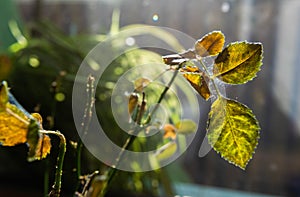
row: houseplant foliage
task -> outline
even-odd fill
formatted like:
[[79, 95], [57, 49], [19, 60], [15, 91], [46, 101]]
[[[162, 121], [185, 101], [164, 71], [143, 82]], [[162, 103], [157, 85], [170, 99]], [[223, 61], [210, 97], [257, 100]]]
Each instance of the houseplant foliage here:
[[[88, 153], [84, 147], [79, 151], [79, 147], [80, 141], [77, 137], [72, 117], [71, 98], [71, 92], [73, 83], [78, 67], [90, 49], [110, 35], [118, 33], [119, 29], [118, 23], [114, 18], [113, 21], [111, 31], [104, 35], [82, 35], [68, 36], [62, 32], [50, 23], [46, 21], [31, 24], [30, 28], [22, 31], [19, 28], [14, 22], [10, 23], [11, 31], [17, 32], [17, 42], [11, 45], [5, 58], [10, 60], [8, 66], [7, 61], [1, 61], [1, 68], [6, 68], [10, 68], [8, 74], [1, 73], [1, 80], [8, 80], [8, 85], [3, 86], [20, 101], [26, 110], [18, 104], [16, 108], [22, 108], [22, 113], [27, 111], [40, 113], [43, 118], [43, 126], [48, 131], [58, 128], [65, 137], [68, 149], [64, 163], [63, 170], [63, 174], [59, 173], [63, 190], [61, 195], [73, 193], [82, 189], [76, 183], [80, 184], [84, 181], [85, 174], [97, 174], [95, 173], [90, 173], [96, 169], [102, 172], [106, 170], [107, 166], [95, 159]], [[159, 189], [168, 194], [172, 193], [171, 182], [162, 170], [152, 171], [153, 172], [139, 173], [118, 172], [118, 177], [109, 187], [109, 191], [122, 191], [147, 194], [149, 196], [157, 194]], [[143, 49], [135, 50], [130, 54], [125, 54], [113, 62], [111, 68], [117, 67], [122, 71], [119, 75], [138, 64], [151, 61], [161, 62], [161, 56], [151, 51]], [[54, 176], [57, 161], [58, 141], [50, 136], [52, 146], [50, 155], [42, 162], [37, 162], [33, 165], [38, 165], [42, 171], [38, 175], [31, 178], [35, 179], [41, 179], [45, 171], [44, 196], [50, 193], [48, 188], [52, 186], [52, 179], [60, 180]], [[111, 90], [105, 87], [104, 91], [100, 91], [96, 96], [96, 104], [97, 111], [106, 111], [107, 107], [108, 97]], [[39, 130], [32, 133], [38, 136], [47, 131], [40, 128], [42, 124], [38, 122], [38, 118], [32, 115], [28, 115], [26, 120], [31, 120], [38, 125], [34, 127]], [[169, 33], [163, 31], [158, 28], [154, 33], [163, 40], [173, 38]], [[102, 80], [115, 83], [119, 76], [110, 73]], [[111, 124], [111, 135], [119, 136], [117, 128]], [[27, 123], [24, 132], [24, 136], [29, 132]], [[112, 121], [112, 117], [106, 114], [107, 121]], [[80, 170], [76, 160], [79, 160], [82, 167]], [[76, 156], [78, 152], [82, 152], [82, 158]], [[142, 32], [131, 32], [135, 35], [144, 33]], [[23, 138], [24, 143], [28, 145], [27, 138]], [[149, 183], [160, 183], [155, 187]], [[87, 80], [83, 79], [82, 83], [87, 85]], [[33, 185], [34, 189], [39, 189], [37, 185]], [[58, 191], [51, 194], [59, 195]], [[14, 133], [19, 133], [14, 130], [10, 130]], [[10, 99], [15, 103], [16, 99]], [[180, 46], [175, 42], [176, 47]], [[127, 26], [122, 28], [131, 28]]]
[[[211, 99], [212, 103], [211, 109], [209, 113], [207, 127], [207, 134], [208, 140], [214, 150], [218, 152], [227, 161], [234, 164], [242, 169], [244, 169], [254, 153], [256, 147], [258, 143], [260, 127], [258, 122], [253, 113], [247, 106], [235, 100], [226, 97], [220, 90], [220, 83], [224, 83], [234, 85], [243, 84], [253, 79], [259, 70], [262, 64], [262, 55], [263, 51], [261, 43], [245, 42], [237, 42], [231, 43], [223, 49], [225, 41], [225, 37], [221, 31], [215, 31], [206, 35], [195, 43], [194, 48], [179, 54], [170, 55], [163, 58], [165, 63], [170, 65], [172, 69], [179, 70], [197, 92], [206, 100]], [[205, 65], [205, 58], [214, 58], [213, 65]], [[194, 63], [200, 63], [199, 67]]]
[[33, 162], [31, 161], [43, 159], [50, 153], [51, 147], [51, 143], [48, 134], [55, 135], [60, 138], [59, 153], [57, 160], [56, 173], [55, 182], [49, 196], [60, 196], [61, 185], [62, 169], [66, 148], [66, 141], [64, 136], [60, 132], [56, 131], [47, 131], [42, 128], [42, 117], [37, 113], [30, 114], [17, 102], [13, 96], [9, 91], [6, 81], [3, 81], [0, 85], [0, 141], [1, 145], [6, 146], [14, 146], [20, 144], [26, 143], [28, 146], [28, 161]]
[[[262, 55], [263, 51], [261, 43], [247, 42], [234, 42], [224, 47], [225, 41], [225, 37], [221, 31], [213, 31], [197, 41], [194, 46], [190, 49], [181, 53], [163, 56], [163, 62], [169, 66], [168, 70], [174, 71], [173, 77], [166, 88], [159, 95], [158, 104], [164, 97], [172, 83], [174, 78], [180, 73], [184, 77], [201, 97], [212, 102], [211, 109], [208, 115], [207, 128], [207, 138], [213, 149], [219, 153], [226, 160], [244, 170], [253, 155], [258, 143], [260, 127], [258, 122], [252, 111], [245, 105], [235, 100], [226, 97], [220, 88], [222, 83], [233, 85], [237, 85], [246, 83], [254, 78], [262, 65]], [[3, 146], [13, 146], [22, 143], [27, 143], [28, 147], [28, 160], [31, 161], [45, 158], [50, 153], [51, 145], [49, 134], [57, 135], [61, 140], [54, 186], [50, 195], [59, 196], [60, 192], [63, 162], [66, 148], [66, 141], [63, 135], [58, 132], [44, 130], [41, 125], [43, 120], [39, 114], [30, 114], [18, 104], [8, 89], [7, 82], [2, 82], [0, 92], [0, 141]], [[172, 155], [176, 150], [174, 140], [178, 134], [187, 134], [196, 127], [195, 123], [189, 120], [185, 120], [175, 124], [167, 124], [163, 126], [164, 132], [163, 139], [169, 139], [159, 155], [158, 160], [166, 158]], [[147, 123], [149, 115], [145, 113], [143, 106], [145, 106], [144, 91], [151, 83], [147, 79], [141, 78], [135, 81], [135, 87], [136, 91], [128, 98], [128, 109], [129, 113], [136, 114], [134, 119], [140, 124]], [[98, 176], [99, 172], [96, 171], [88, 176], [82, 192], [77, 193], [78, 196], [89, 196], [92, 183], [102, 177], [100, 184], [96, 184], [96, 189], [92, 196], [104, 196], [111, 181], [113, 176], [116, 174], [114, 168], [113, 168], [104, 173], [108, 177]], [[70, 53], [68, 57], [72, 57], [76, 54], [80, 57], [75, 60], [69, 60], [75, 64], [81, 61], [85, 52], [74, 50], [68, 42], [62, 42], [64, 46], [58, 45], [58, 47]], [[60, 76], [66, 80], [70, 80], [73, 76], [74, 68], [67, 63], [60, 68], [56, 69], [65, 73]], [[30, 49], [27, 45], [19, 47], [16, 49], [17, 58], [22, 58], [23, 53]], [[41, 57], [45, 54], [37, 50], [36, 42], [32, 42], [31, 49]], [[124, 149], [130, 148], [129, 146], [134, 143], [134, 138], [129, 138], [130, 143], [124, 145]], [[205, 59], [213, 59], [213, 64], [207, 64]], [[94, 104], [94, 97], [87, 101]], [[45, 63], [45, 65], [51, 64], [51, 61]], [[80, 179], [80, 170], [77, 178]], [[138, 100], [136, 96], [143, 99]]]

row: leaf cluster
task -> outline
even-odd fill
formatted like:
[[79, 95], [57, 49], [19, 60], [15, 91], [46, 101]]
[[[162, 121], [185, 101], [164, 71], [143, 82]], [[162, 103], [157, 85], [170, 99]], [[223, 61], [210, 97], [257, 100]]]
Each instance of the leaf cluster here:
[[42, 130], [41, 123], [42, 120], [40, 115], [36, 113], [34, 114], [30, 114], [23, 109], [17, 102], [11, 94], [9, 93], [7, 84], [5, 81], [1, 83], [0, 90], [0, 142], [2, 146], [14, 146], [18, 144], [26, 143], [29, 147], [28, 154], [28, 161], [39, 160], [46, 157], [50, 152], [51, 146], [50, 139], [48, 135], [42, 134], [38, 131]]
[[[246, 83], [254, 78], [262, 65], [262, 58], [263, 48], [261, 43], [244, 41], [231, 43], [224, 48], [225, 41], [225, 37], [223, 33], [219, 31], [213, 31], [200, 39], [196, 42], [193, 48], [178, 54], [163, 56], [164, 63], [170, 65], [170, 69], [178, 70], [197, 92], [206, 100], [212, 99], [212, 105], [209, 113], [207, 125], [207, 138], [213, 149], [220, 153], [223, 158], [243, 169], [244, 169], [251, 158], [258, 143], [260, 127], [258, 122], [252, 111], [245, 105], [235, 100], [230, 99], [221, 93], [219, 82], [234, 85], [242, 84]], [[208, 58], [213, 59], [213, 65], [207, 65], [204, 60]], [[197, 66], [197, 61], [201, 66]]]

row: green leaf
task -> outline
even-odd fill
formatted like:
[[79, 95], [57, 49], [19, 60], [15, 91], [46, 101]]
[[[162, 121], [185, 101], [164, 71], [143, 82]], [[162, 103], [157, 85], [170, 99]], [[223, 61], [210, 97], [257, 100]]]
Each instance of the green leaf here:
[[177, 132], [180, 134], [187, 134], [196, 132], [197, 128], [197, 124], [193, 121], [188, 119], [183, 119], [185, 120], [182, 120], [178, 123], [176, 124]]
[[244, 169], [251, 158], [258, 143], [259, 136], [259, 132], [260, 128], [257, 120], [251, 110], [246, 106], [236, 101], [220, 97], [212, 104], [211, 110], [209, 114], [209, 119], [207, 128], [208, 132], [207, 138], [209, 142], [216, 151], [221, 154], [222, 157], [228, 161]]
[[177, 149], [177, 145], [176, 142], [172, 141], [168, 143], [158, 149], [155, 154], [156, 157], [158, 161], [164, 160], [170, 157], [175, 153]]
[[262, 58], [263, 48], [261, 43], [237, 42], [236, 42], [229, 45], [219, 54], [215, 60], [215, 63], [213, 69], [214, 76], [217, 77], [223, 81], [230, 84], [242, 84], [254, 78], [259, 70], [262, 64]]
[[202, 57], [205, 57], [211, 55], [216, 55], [222, 51], [225, 41], [225, 37], [223, 33], [220, 31], [214, 31], [208, 34], [207, 34], [195, 43], [195, 53], [198, 55]]

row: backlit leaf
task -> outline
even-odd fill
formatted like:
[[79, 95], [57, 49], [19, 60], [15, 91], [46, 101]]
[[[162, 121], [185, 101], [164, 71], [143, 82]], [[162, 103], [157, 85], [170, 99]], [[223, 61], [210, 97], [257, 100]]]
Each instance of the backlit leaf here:
[[214, 31], [206, 35], [196, 42], [194, 48], [195, 46], [195, 53], [200, 56], [203, 57], [205, 57], [211, 55], [211, 56], [216, 55], [222, 51], [225, 41], [225, 37], [223, 33], [219, 31]]
[[[49, 136], [45, 134], [39, 134], [38, 136], [38, 140], [37, 142], [35, 141], [36, 144], [34, 149], [32, 148], [34, 151], [35, 149], [34, 154], [32, 152], [32, 156], [27, 158], [30, 161], [39, 160], [44, 158], [50, 153], [51, 147], [51, 141]], [[32, 117], [38, 122], [39, 122], [39, 126], [41, 130], [43, 130], [42, 125], [43, 119], [42, 121], [42, 116], [38, 113], [31, 113]]]
[[201, 72], [199, 68], [197, 66], [193, 65], [185, 65], [185, 66], [179, 69], [179, 71], [185, 73], [183, 72], [187, 72], [200, 73]]
[[258, 143], [259, 136], [259, 132], [260, 128], [257, 120], [251, 110], [246, 106], [236, 101], [219, 97], [212, 105], [211, 110], [209, 114], [208, 131], [208, 141], [217, 152], [220, 153], [223, 158], [236, 165], [244, 170], [248, 162], [251, 158]]
[[206, 100], [208, 100], [210, 96], [210, 91], [202, 73], [185, 73], [184, 72], [183, 77], [185, 77], [196, 91]]
[[29, 123], [29, 118], [20, 110], [14, 105], [10, 104], [8, 101], [8, 93], [9, 95], [7, 84], [6, 82], [2, 82], [2, 83], [0, 87], [0, 141], [1, 145], [6, 146], [14, 146], [18, 144], [25, 143], [27, 140], [27, 130]]
[[188, 119], [183, 119], [185, 120], [182, 120], [178, 123], [176, 124], [177, 132], [180, 134], [187, 134], [191, 133], [196, 132], [197, 128], [197, 124], [193, 121]]
[[138, 98], [139, 98], [138, 94], [134, 93], [131, 93], [129, 97], [128, 106], [128, 111], [130, 115], [132, 114], [138, 103]]
[[27, 156], [28, 161], [34, 161], [35, 159], [36, 151], [37, 149], [40, 136], [39, 135], [39, 126], [36, 120], [31, 119], [28, 128], [27, 136], [26, 137], [26, 141], [29, 147], [28, 158]]
[[206, 81], [209, 81], [209, 78], [204, 76], [204, 74], [197, 66], [188, 64], [178, 70], [182, 73], [183, 73], [183, 77], [185, 77], [196, 91], [206, 100], [208, 100], [210, 96], [210, 91], [209, 89]]
[[189, 59], [196, 59], [196, 55], [194, 51], [195, 50], [188, 49], [190, 50], [184, 51], [184, 52], [179, 54], [182, 58]]
[[28, 155], [28, 160], [31, 161], [45, 157], [50, 151], [51, 146], [49, 137], [45, 135], [41, 135], [38, 130], [41, 129], [41, 124], [38, 122], [41, 121], [41, 116], [36, 114], [31, 115], [23, 109], [8, 91], [8, 87], [6, 82], [2, 82], [0, 88], [0, 144], [4, 146], [14, 146], [18, 144], [27, 143], [29, 148]]
[[213, 71], [214, 75], [219, 78], [223, 81], [230, 84], [241, 84], [253, 79], [256, 75], [260, 68], [262, 64], [262, 55], [263, 51], [261, 43], [237, 42], [229, 45], [219, 54], [215, 60]]
[[50, 137], [48, 135], [42, 134], [44, 135], [40, 135], [38, 142], [36, 147], [34, 156], [29, 159], [29, 161], [38, 160], [45, 158], [50, 152], [51, 148], [51, 144]]
[[6, 146], [14, 146], [18, 144], [25, 143], [27, 140], [27, 138], [29, 119], [25, 116], [14, 106], [7, 103], [7, 107], [5, 111], [1, 111], [0, 114], [0, 141], [1, 145]]
[[41, 129], [43, 129], [42, 126], [43, 121], [42, 116], [38, 113], [32, 113], [31, 116], [37, 121], [38, 121], [40, 128]]

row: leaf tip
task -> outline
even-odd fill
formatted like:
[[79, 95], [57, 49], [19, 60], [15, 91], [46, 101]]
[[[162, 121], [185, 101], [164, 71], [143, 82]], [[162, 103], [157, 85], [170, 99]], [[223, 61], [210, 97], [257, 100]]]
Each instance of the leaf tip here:
[[0, 85], [0, 109], [4, 108], [6, 104], [7, 103], [9, 98], [8, 97], [8, 85], [6, 81], [2, 81]]
[[224, 82], [232, 85], [243, 84], [254, 79], [260, 70], [262, 65], [263, 53], [263, 47], [262, 43], [258, 42], [238, 41], [240, 42], [233, 42], [226, 46], [222, 52], [218, 54], [217, 58], [215, 59], [215, 63], [213, 67], [213, 71], [214, 75]]
[[195, 49], [196, 54], [200, 56], [201, 57], [205, 57], [211, 55], [213, 56], [216, 55], [221, 52], [225, 43], [225, 38], [224, 34], [220, 31], [213, 31], [207, 34], [197, 41], [196, 42], [194, 47]]
[[245, 105], [234, 100], [229, 99], [225, 98], [219, 98], [212, 104], [212, 108], [209, 114], [208, 131], [208, 140], [211, 145], [216, 152], [224, 159], [230, 163], [244, 170], [249, 162], [252, 158], [254, 154], [257, 147], [258, 143], [260, 128], [259, 124], [256, 118], [251, 109], [250, 109]]

